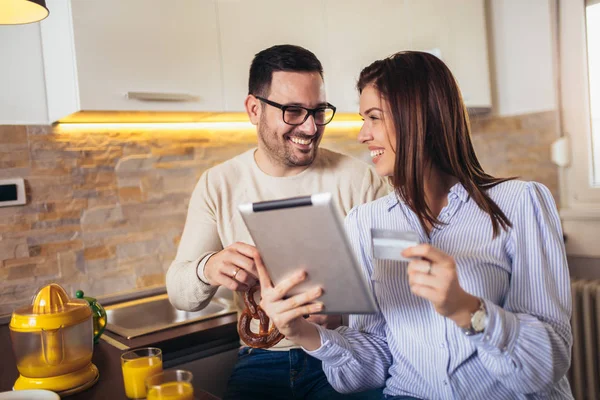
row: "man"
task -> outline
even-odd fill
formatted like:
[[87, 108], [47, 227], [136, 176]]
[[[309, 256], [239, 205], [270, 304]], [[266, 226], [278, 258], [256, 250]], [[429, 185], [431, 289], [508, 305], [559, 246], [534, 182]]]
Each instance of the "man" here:
[[[192, 194], [185, 226], [176, 258], [167, 272], [167, 288], [172, 304], [179, 309], [198, 310], [206, 306], [220, 285], [242, 293], [257, 282], [254, 260], [259, 255], [236, 207], [241, 203], [270, 200], [326, 192], [333, 193], [336, 204], [344, 216], [356, 205], [373, 200], [388, 193], [388, 186], [363, 162], [325, 149], [317, 150], [326, 126], [334, 116], [335, 108], [326, 101], [322, 65], [313, 53], [299, 46], [281, 45], [258, 52], [250, 67], [249, 92], [244, 104], [251, 121], [257, 128], [259, 146], [204, 172]], [[327, 382], [319, 361], [305, 354], [301, 349], [284, 339], [271, 349], [263, 350], [242, 347], [237, 364], [231, 376], [224, 399], [295, 398], [330, 399], [343, 398]], [[343, 323], [340, 316], [313, 315], [308, 318], [313, 322], [333, 329]], [[366, 398], [362, 394], [352, 398]]]

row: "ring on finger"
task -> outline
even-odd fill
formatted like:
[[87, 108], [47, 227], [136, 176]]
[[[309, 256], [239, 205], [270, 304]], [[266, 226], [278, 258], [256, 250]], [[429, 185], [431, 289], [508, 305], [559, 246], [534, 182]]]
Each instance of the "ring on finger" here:
[[428, 270], [427, 269], [427, 274], [431, 274], [432, 268], [433, 266], [431, 261], [429, 261]]
[[237, 267], [236, 271], [235, 271], [231, 277], [233, 279], [235, 279], [237, 274], [240, 272], [241, 268]]

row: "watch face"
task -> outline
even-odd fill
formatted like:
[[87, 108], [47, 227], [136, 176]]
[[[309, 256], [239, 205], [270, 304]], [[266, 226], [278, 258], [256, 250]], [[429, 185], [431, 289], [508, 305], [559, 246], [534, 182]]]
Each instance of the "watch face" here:
[[481, 310], [478, 310], [473, 314], [472, 321], [471, 321], [473, 329], [477, 332], [481, 332], [485, 329], [486, 321], [486, 315], [485, 311]]

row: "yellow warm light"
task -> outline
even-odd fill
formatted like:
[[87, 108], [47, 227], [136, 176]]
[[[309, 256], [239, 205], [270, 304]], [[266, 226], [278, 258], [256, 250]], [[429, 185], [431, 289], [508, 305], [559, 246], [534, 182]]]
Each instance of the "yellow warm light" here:
[[[255, 126], [248, 122], [231, 121], [229, 122], [207, 122], [155, 123], [142, 123], [138, 122], [132, 123], [61, 123], [57, 124], [57, 130], [63, 132], [88, 131], [121, 131], [144, 130], [183, 130], [187, 131], [194, 130], [221, 131], [242, 131], [255, 129]], [[327, 129], [345, 129], [352, 130], [359, 129], [362, 125], [362, 121], [358, 120], [352, 120], [348, 121], [333, 121], [327, 125]]]
[[349, 121], [333, 121], [327, 125], [328, 128], [337, 129], [359, 129], [363, 126], [363, 121], [361, 120], [351, 120]]
[[57, 127], [59, 131], [99, 131], [114, 130], [119, 131], [124, 130], [128, 131], [133, 130], [249, 130], [255, 127], [249, 122], [196, 122], [174, 123], [139, 123], [59, 123]]

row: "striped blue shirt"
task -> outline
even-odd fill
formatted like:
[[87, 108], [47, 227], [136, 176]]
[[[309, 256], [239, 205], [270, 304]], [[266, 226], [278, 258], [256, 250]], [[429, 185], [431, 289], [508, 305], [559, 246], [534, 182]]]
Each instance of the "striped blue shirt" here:
[[[560, 221], [553, 198], [546, 187], [535, 182], [507, 181], [487, 191], [514, 225], [494, 239], [491, 218], [477, 206], [460, 183], [449, 191], [447, 204], [438, 218], [446, 224], [434, 229], [428, 238], [413, 211], [394, 194], [354, 208], [346, 218], [346, 229], [354, 250], [377, 300], [379, 312], [373, 315], [351, 316], [349, 327], [341, 327], [334, 331], [318, 327], [322, 344], [320, 348], [308, 353], [322, 360], [326, 376], [335, 389], [344, 393], [385, 386], [384, 393], [390, 395], [406, 395], [426, 399], [571, 399], [572, 395], [566, 376], [570, 363], [572, 337], [570, 325], [571, 305], [570, 282]], [[370, 228], [418, 231], [422, 243], [428, 243], [452, 256], [456, 262], [460, 284], [464, 290], [484, 300], [488, 315], [488, 323], [483, 334], [468, 337], [452, 321], [438, 314], [430, 302], [411, 293], [406, 272], [407, 262], [372, 259]]]

